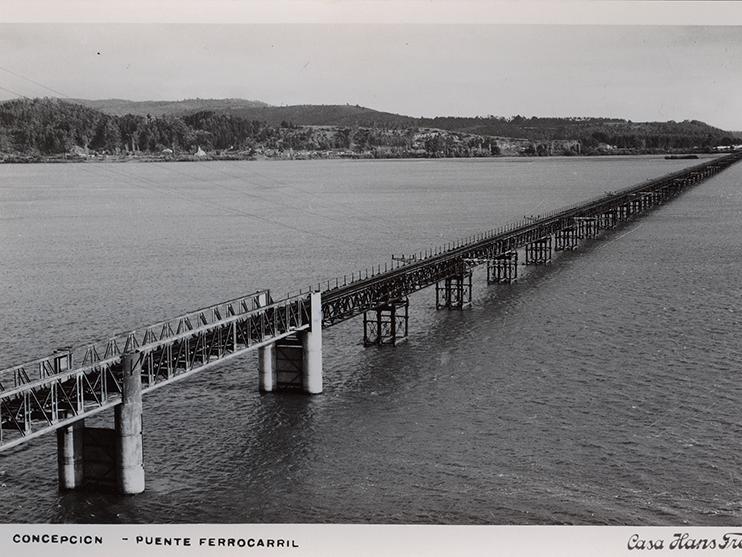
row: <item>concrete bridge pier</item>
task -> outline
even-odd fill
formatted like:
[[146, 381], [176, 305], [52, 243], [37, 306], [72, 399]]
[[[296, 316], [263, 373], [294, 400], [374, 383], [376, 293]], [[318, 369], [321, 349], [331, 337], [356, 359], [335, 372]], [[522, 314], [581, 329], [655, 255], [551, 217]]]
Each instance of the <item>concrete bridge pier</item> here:
[[[258, 349], [259, 385], [260, 392], [272, 392], [276, 390], [277, 386], [276, 361], [276, 348], [275, 343], [271, 343]], [[261, 293], [257, 299], [257, 306], [262, 307], [270, 304], [270, 293], [267, 291]]]
[[372, 310], [364, 312], [364, 346], [396, 345], [406, 340], [408, 335], [408, 317], [409, 300], [405, 297], [380, 306]]
[[58, 478], [59, 486], [60, 490], [73, 490], [82, 488], [84, 477], [84, 461], [83, 448], [84, 420], [80, 420], [67, 427], [61, 428], [56, 431], [57, 436]]
[[258, 353], [259, 371], [259, 387], [261, 392], [272, 392], [290, 390], [299, 390], [309, 394], [320, 394], [323, 388], [322, 345], [322, 324], [321, 293], [315, 292], [310, 295], [310, 327], [260, 348]]
[[525, 250], [525, 265], [538, 265], [550, 263], [552, 258], [552, 240], [551, 236], [545, 236], [534, 241], [526, 245]]
[[142, 386], [141, 377], [144, 354], [140, 352], [130, 352], [122, 355], [123, 378], [122, 383], [122, 401], [115, 409], [116, 457], [116, 469], [119, 492], [123, 494], [137, 494], [143, 492], [145, 488], [145, 481], [143, 463], [142, 424]]
[[308, 394], [320, 394], [323, 388], [322, 343], [322, 321], [321, 294], [318, 292], [313, 292], [310, 297], [311, 309], [310, 328], [304, 331], [301, 336], [303, 345], [303, 371], [302, 375], [303, 387], [303, 391]]
[[122, 401], [115, 408], [115, 428], [88, 428], [82, 419], [57, 430], [58, 472], [59, 489], [64, 490], [74, 490], [84, 488], [100, 489], [105, 491], [116, 490], [123, 494], [138, 494], [145, 490], [142, 435], [142, 364], [145, 354], [138, 352], [122, 354]]
[[[85, 429], [84, 420], [80, 420], [56, 431], [57, 441], [58, 483], [60, 490], [72, 490], [79, 489], [83, 486], [84, 478], [84, 448], [83, 437]], [[68, 348], [55, 350], [52, 362], [55, 373], [60, 373], [73, 367], [72, 351]]]
[[444, 281], [436, 282], [436, 309], [463, 309], [470, 306], [472, 301], [472, 275], [471, 271], [464, 271], [460, 274], [454, 275], [447, 277]]
[[259, 384], [259, 388], [260, 392], [271, 392], [275, 391], [277, 387], [276, 364], [276, 346], [274, 342], [258, 349]]
[[492, 259], [487, 262], [487, 280], [488, 284], [509, 284], [517, 281], [518, 261], [518, 251], [509, 251], [504, 253], [497, 255]]

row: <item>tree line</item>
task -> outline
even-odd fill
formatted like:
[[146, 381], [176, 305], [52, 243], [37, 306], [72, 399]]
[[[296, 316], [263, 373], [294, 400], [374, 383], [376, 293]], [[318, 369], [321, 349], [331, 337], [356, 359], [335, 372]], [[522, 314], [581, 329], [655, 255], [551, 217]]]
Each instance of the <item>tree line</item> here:
[[[523, 138], [536, 142], [565, 139], [579, 140], [584, 155], [608, 148], [643, 152], [704, 149], [736, 142], [728, 133], [697, 121], [648, 123], [633, 123], [626, 120], [602, 118], [527, 118], [520, 116], [509, 118], [452, 118], [412, 119], [405, 117], [405, 122], [355, 122], [348, 125], [297, 125], [287, 120], [270, 122], [208, 110], [181, 116], [168, 115], [158, 116], [129, 114], [114, 116], [78, 104], [50, 98], [17, 99], [0, 103], [0, 152], [7, 153], [48, 156], [68, 153], [76, 147], [112, 154], [127, 152], [159, 153], [167, 149], [177, 152], [193, 152], [199, 147], [206, 151], [315, 150], [346, 150], [384, 156], [486, 156], [500, 153], [495, 136]], [[436, 128], [441, 131], [430, 133], [419, 128]]]
[[51, 156], [68, 153], [76, 147], [107, 154], [131, 153], [194, 152], [199, 148], [205, 151], [231, 151], [253, 153], [257, 151], [313, 151], [346, 150], [352, 153], [364, 153], [371, 156], [410, 156], [416, 151], [423, 156], [484, 156], [498, 153], [497, 145], [492, 139], [452, 132], [427, 135], [421, 140], [417, 129], [371, 128], [352, 126], [301, 126], [285, 121], [275, 124], [212, 111], [202, 111], [182, 116], [165, 115], [158, 117], [127, 114], [120, 116], [111, 115], [77, 104], [49, 98], [36, 99], [19, 99], [0, 103], [0, 152], [29, 155]]
[[192, 150], [200, 146], [205, 149], [223, 149], [265, 140], [275, 134], [275, 130], [264, 123], [210, 113], [198, 113], [184, 117], [165, 116], [157, 117], [127, 114], [122, 116], [113, 116], [83, 106], [54, 99], [44, 98], [40, 99], [18, 99], [0, 103], [0, 151], [19, 153], [36, 153], [47, 155], [65, 153], [77, 146], [102, 152], [115, 153], [124, 151], [159, 152], [166, 148], [176, 150]]

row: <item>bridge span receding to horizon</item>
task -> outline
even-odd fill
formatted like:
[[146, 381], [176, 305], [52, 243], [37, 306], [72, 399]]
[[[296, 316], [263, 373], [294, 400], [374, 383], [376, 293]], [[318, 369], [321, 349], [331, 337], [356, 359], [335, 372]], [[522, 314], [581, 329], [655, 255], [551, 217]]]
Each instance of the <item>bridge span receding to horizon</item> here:
[[[258, 350], [259, 388], [262, 392], [291, 391], [318, 395], [323, 389], [322, 330], [363, 314], [363, 341], [365, 345], [395, 345], [407, 337], [409, 295], [433, 285], [436, 289], [436, 308], [452, 310], [465, 308], [472, 302], [472, 269], [486, 265], [487, 284], [507, 284], [517, 281], [519, 265], [542, 265], [550, 263], [555, 251], [574, 250], [585, 240], [593, 239], [673, 199], [688, 188], [702, 182], [742, 159], [740, 151], [543, 215], [525, 217], [519, 221], [434, 249], [343, 277], [275, 301], [268, 290], [262, 290], [87, 345], [62, 348], [48, 356], [0, 370], [0, 453], [56, 430], [60, 489], [96, 488], [115, 489], [126, 495], [145, 491], [142, 436], [142, 395], [251, 351]], [[87, 427], [84, 420], [113, 407], [116, 421], [113, 428]]]

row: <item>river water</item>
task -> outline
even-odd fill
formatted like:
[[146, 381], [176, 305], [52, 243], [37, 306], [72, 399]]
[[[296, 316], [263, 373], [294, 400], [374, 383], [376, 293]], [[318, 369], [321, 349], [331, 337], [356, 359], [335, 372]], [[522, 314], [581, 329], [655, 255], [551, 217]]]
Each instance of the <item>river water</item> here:
[[[476, 274], [472, 309], [437, 313], [432, 288], [410, 297], [410, 339], [399, 347], [362, 347], [362, 324], [357, 318], [324, 332], [325, 393], [314, 397], [258, 394], [256, 356], [249, 355], [147, 395], [144, 401], [146, 492], [139, 496], [57, 492], [55, 436], [45, 436], [0, 457], [0, 520], [7, 522], [310, 522], [486, 524], [738, 524], [742, 513], [742, 412], [739, 383], [742, 250], [742, 165], [734, 166], [654, 212], [531, 272], [515, 285], [487, 287], [481, 271]], [[49, 353], [56, 347], [90, 341], [266, 287], [275, 295], [390, 260], [390, 254], [410, 253], [639, 182], [696, 163], [652, 157], [384, 161], [325, 161], [0, 165], [0, 357], [4, 367]], [[104, 414], [97, 423], [112, 424], [112, 415]]]

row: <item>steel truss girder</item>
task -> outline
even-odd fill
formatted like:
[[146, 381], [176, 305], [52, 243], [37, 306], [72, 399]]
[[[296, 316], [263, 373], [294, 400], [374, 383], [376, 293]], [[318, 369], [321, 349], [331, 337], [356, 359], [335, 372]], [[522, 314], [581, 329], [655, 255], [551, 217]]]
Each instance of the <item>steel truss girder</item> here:
[[0, 371], [0, 392], [2, 392], [31, 382], [35, 380], [51, 376], [71, 368], [73, 360], [72, 349], [69, 347], [55, 351], [53, 355], [22, 364]]
[[180, 316], [131, 331], [93, 344], [57, 350], [53, 355], [9, 368], [0, 371], [0, 392], [16, 387], [36, 379], [40, 379], [73, 368], [73, 362], [80, 362], [84, 365], [105, 361], [154, 342], [173, 337], [186, 331], [193, 330], [199, 326], [217, 321], [225, 317], [243, 314], [259, 307], [261, 299], [270, 300], [269, 290], [259, 290], [251, 294], [199, 309]]
[[[167, 335], [153, 335], [151, 327], [142, 330], [142, 336], [129, 337], [135, 339], [123, 345], [142, 354], [142, 393], [147, 392], [220, 362], [308, 328], [310, 324], [310, 295], [296, 296], [267, 305], [245, 306], [241, 312], [202, 312], [183, 327], [170, 328]], [[36, 379], [0, 393], [0, 451], [121, 403], [122, 366], [120, 353]]]
[[654, 202], [664, 202], [678, 195], [685, 189], [717, 173], [742, 158], [742, 152], [731, 155], [672, 173], [668, 175], [564, 209], [496, 235], [490, 236], [364, 280], [322, 292], [323, 326], [327, 327], [351, 318], [400, 296], [406, 296], [456, 274], [463, 264], [464, 260], [491, 259], [506, 252], [515, 250], [540, 239], [555, 235], [558, 231], [574, 225], [574, 218], [597, 219], [597, 227], [608, 228], [633, 217], [642, 206], [637, 207], [633, 200], [650, 191], [653, 195]]

